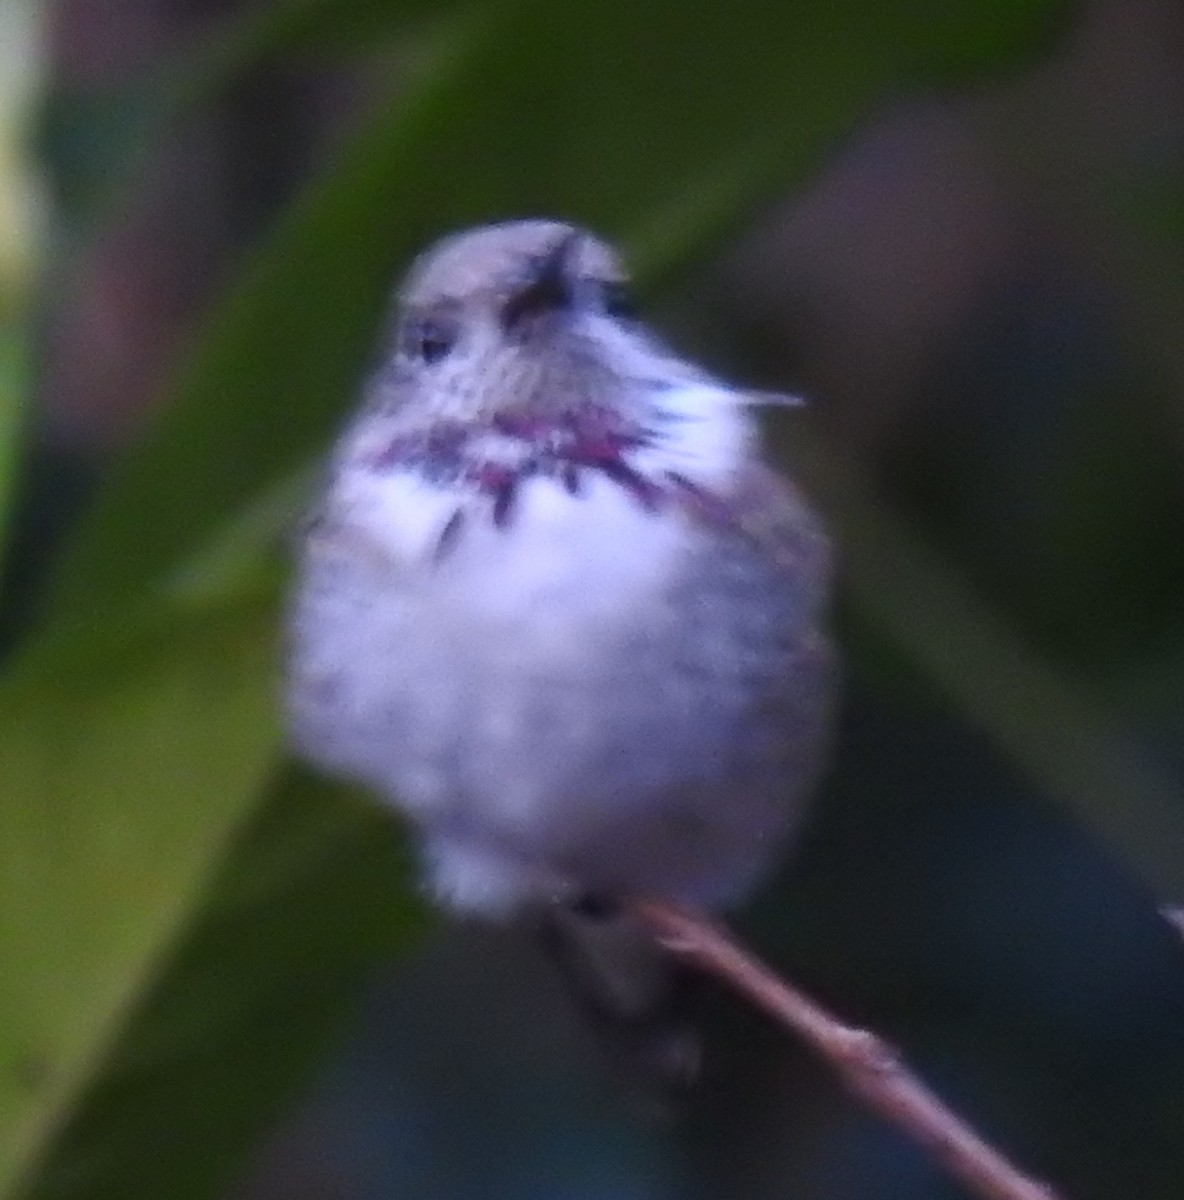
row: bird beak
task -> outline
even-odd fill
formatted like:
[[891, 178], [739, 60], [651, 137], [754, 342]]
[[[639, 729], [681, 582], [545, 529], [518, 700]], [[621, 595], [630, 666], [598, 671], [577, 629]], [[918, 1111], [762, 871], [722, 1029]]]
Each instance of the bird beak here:
[[534, 316], [570, 310], [573, 300], [573, 282], [570, 272], [571, 253], [579, 238], [579, 234], [573, 231], [565, 234], [536, 264], [529, 279], [505, 301], [501, 314], [502, 325], [506, 332], [515, 331]]

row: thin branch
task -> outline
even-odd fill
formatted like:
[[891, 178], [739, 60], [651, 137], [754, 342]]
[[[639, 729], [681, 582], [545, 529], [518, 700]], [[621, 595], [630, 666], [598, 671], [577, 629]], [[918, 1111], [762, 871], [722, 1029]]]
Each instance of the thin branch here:
[[984, 1200], [1058, 1200], [1058, 1194], [1048, 1185], [1026, 1177], [953, 1112], [904, 1065], [896, 1051], [871, 1032], [845, 1025], [745, 951], [729, 933], [704, 917], [660, 901], [640, 899], [631, 906], [635, 914], [670, 952], [721, 980], [797, 1034], [836, 1070], [847, 1088], [929, 1150], [951, 1174]]

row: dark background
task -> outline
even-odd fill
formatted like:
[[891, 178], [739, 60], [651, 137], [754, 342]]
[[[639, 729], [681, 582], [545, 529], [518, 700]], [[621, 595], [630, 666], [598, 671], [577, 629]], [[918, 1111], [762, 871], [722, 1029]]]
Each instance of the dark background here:
[[[654, 319], [679, 345], [735, 379], [804, 392], [809, 414], [770, 417], [770, 441], [828, 510], [844, 564], [837, 617], [848, 672], [841, 739], [802, 849], [736, 924], [759, 952], [845, 1015], [892, 1038], [934, 1086], [1025, 1165], [1075, 1199], [1174, 1200], [1184, 1194], [1184, 945], [1157, 908], [1184, 894], [1184, 10], [1171, 0], [965, 6], [784, 4], [543, 6], [150, 0], [46, 0], [24, 169], [38, 179], [32, 280], [14, 271], [1, 322], [15, 352], [5, 397], [23, 400], [2, 619], [15, 675], [59, 634], [139, 619], [144, 595], [184, 593], [184, 607], [258, 590], [272, 628], [280, 544], [299, 476], [345, 410], [390, 279], [421, 243], [467, 220], [549, 211], [625, 239]], [[720, 997], [703, 1084], [683, 1121], [655, 1127], [635, 1119], [530, 945], [505, 931], [449, 928], [422, 913], [392, 829], [368, 807], [278, 764], [248, 801], [152, 973], [130, 973], [137, 995], [28, 1167], [34, 1195], [225, 1195], [241, 1200], [379, 1198], [935, 1200], [963, 1195], [917, 1150], [839, 1091], [829, 1074], [755, 1013]], [[46, 746], [70, 742], [71, 704], [46, 684], [34, 697], [55, 719]], [[76, 902], [105, 905], [102, 838], [69, 849], [97, 867]], [[54, 802], [50, 783], [7, 798], [37, 815]], [[94, 669], [97, 689], [121, 678], [122, 652]], [[35, 930], [45, 913], [15, 903], [8, 914]]]

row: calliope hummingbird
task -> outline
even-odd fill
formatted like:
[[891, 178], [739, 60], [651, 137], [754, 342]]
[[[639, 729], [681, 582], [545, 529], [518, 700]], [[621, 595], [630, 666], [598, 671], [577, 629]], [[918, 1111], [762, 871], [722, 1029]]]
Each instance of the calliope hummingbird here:
[[355, 412], [331, 453], [326, 483], [302, 540], [290, 624], [287, 706], [294, 747], [323, 770], [366, 784], [405, 817], [419, 841], [427, 887], [441, 905], [467, 915], [537, 923], [598, 1021], [619, 1027], [659, 1074], [690, 1075], [696, 1050], [677, 1010], [677, 973], [630, 916], [627, 900], [644, 895], [716, 912], [743, 899], [787, 850], [825, 757], [834, 688], [833, 658], [826, 630], [830, 548], [819, 521], [799, 489], [763, 461], [755, 410], [769, 397], [724, 382], [667, 347], [635, 315], [615, 250], [588, 232], [553, 220], [521, 220], [473, 229], [442, 239], [414, 263], [398, 294], [396, 317]]

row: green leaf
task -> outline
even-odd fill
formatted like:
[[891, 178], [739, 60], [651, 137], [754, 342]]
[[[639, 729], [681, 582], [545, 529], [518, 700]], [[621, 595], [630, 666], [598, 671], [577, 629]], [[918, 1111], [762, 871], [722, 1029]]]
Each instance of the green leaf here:
[[168, 1195], [176, 1200], [219, 1193], [229, 1185], [262, 1117], [291, 1096], [335, 1040], [351, 1001], [379, 963], [393, 955], [422, 925], [416, 906], [399, 884], [407, 872], [394, 822], [374, 805], [355, 801], [309, 776], [289, 770], [274, 782], [265, 804], [221, 863], [207, 898], [98, 1077], [93, 1079], [64, 1134], [37, 1176], [36, 1197]]
[[49, 1148], [192, 917], [271, 765], [275, 739], [271, 689], [273, 639], [269, 611], [255, 602], [195, 618], [136, 613], [120, 627], [60, 644], [25, 661], [0, 694], [0, 956], [6, 967], [0, 975], [0, 1195], [9, 1195]]
[[22, 324], [0, 324], [0, 555], [4, 554], [9, 526], [10, 510], [15, 490], [21, 443], [25, 428], [26, 407], [25, 402], [28, 386], [27, 338]]

